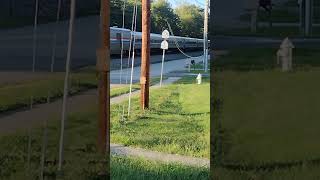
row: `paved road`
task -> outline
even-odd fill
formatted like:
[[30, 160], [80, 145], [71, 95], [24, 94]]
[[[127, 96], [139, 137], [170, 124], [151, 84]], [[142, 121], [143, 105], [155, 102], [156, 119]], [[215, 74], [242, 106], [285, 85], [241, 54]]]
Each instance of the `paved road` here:
[[[33, 31], [33, 27], [31, 26], [21, 28], [6, 30], [0, 30], [0, 71], [11, 70], [31, 70], [32, 66]], [[88, 65], [94, 65], [96, 62], [96, 52], [98, 36], [99, 18], [96, 16], [92, 16], [76, 19], [75, 24], [73, 49], [72, 50], [72, 68], [82, 67]], [[55, 25], [54, 23], [38, 25], [37, 51], [36, 68], [37, 71], [45, 71], [50, 70], [53, 36]], [[68, 21], [63, 21], [59, 23], [57, 30], [57, 47], [56, 54], [55, 71], [63, 71], [65, 67], [66, 53], [67, 49], [68, 27]], [[184, 57], [183, 55], [175, 53], [176, 54], [168, 54], [167, 60], [180, 59]], [[117, 66], [120, 62], [117, 57], [113, 57], [112, 63], [112, 67]], [[159, 56], [151, 57], [151, 62], [159, 61]], [[200, 52], [188, 52], [193, 56], [202, 54]], [[139, 57], [137, 57], [136, 64], [140, 63]]]
[[[164, 65], [163, 74], [168, 74], [169, 72], [185, 70], [185, 63], [187, 59], [178, 59], [180, 60], [167, 61]], [[161, 74], [161, 63], [154, 63], [156, 64], [151, 64], [150, 69], [150, 77], [159, 77]], [[116, 84], [120, 82], [120, 75], [121, 71], [119, 70], [114, 70], [110, 72], [111, 78], [111, 83]], [[127, 68], [129, 69], [123, 69], [122, 74], [122, 83], [130, 83], [131, 68]], [[138, 82], [140, 78], [141, 69], [140, 66], [138, 66], [133, 68], [133, 82]], [[201, 62], [202, 62], [202, 57], [204, 56], [200, 56], [197, 58], [192, 58], [194, 59], [196, 63]]]

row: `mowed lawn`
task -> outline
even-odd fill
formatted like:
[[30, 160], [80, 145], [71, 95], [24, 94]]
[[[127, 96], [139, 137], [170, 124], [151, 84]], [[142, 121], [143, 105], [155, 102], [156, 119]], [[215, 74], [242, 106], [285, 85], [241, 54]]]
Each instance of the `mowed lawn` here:
[[131, 158], [127, 158], [112, 156], [111, 167], [111, 179], [114, 180], [209, 180], [209, 170], [206, 168], [201, 168], [186, 166], [179, 164], [165, 164], [161, 162], [151, 161], [143, 159]]
[[[138, 97], [132, 98], [132, 103], [131, 114], [129, 118], [122, 119], [121, 114], [123, 106], [114, 106], [112, 112], [112, 122], [111, 141], [114, 143], [123, 144], [127, 146], [139, 147], [157, 151], [199, 157], [209, 158], [209, 139], [210, 133], [209, 129], [210, 109], [210, 87], [208, 82], [201, 85], [196, 85], [194, 80], [187, 79], [180, 80], [183, 84], [176, 84], [157, 90], [151, 92], [150, 105], [150, 109], [145, 112], [141, 112]], [[122, 104], [127, 110], [127, 102]]]
[[[209, 84], [206, 83], [202, 85], [190, 84], [190, 80], [183, 80], [181, 85], [177, 84], [162, 88], [162, 89], [151, 90], [151, 109], [145, 113], [141, 113], [137, 106], [138, 100], [136, 96], [133, 101], [132, 117], [122, 124], [117, 120], [119, 112], [115, 110], [120, 106], [117, 104], [112, 105], [112, 134], [111, 138], [113, 142], [155, 150], [170, 153], [175, 153], [199, 157], [209, 157]], [[69, 114], [66, 124], [65, 131], [65, 140], [64, 155], [65, 163], [63, 168], [66, 179], [97, 179], [97, 175], [100, 163], [97, 163], [104, 158], [96, 154], [97, 126], [98, 115], [96, 105], [92, 104], [88, 104], [88, 111]], [[202, 168], [190, 167], [177, 164], [166, 164], [159, 162], [149, 161], [145, 159], [124, 158], [113, 156], [111, 164], [113, 179], [158, 179], [208, 179], [209, 172], [208, 168]], [[26, 132], [22, 131], [15, 134], [0, 137], [0, 168], [0, 177], [6, 179], [25, 179], [25, 168], [27, 164], [27, 152], [28, 136]], [[60, 126], [59, 121], [49, 121], [48, 132], [47, 161], [45, 171], [49, 179], [56, 177], [58, 154]], [[30, 176], [35, 179], [39, 174], [41, 151], [43, 132], [43, 128], [36, 128], [31, 131], [32, 142], [31, 157]], [[198, 91], [204, 93], [203, 95], [197, 95]], [[199, 108], [193, 109], [198, 106], [194, 103], [198, 104]]]
[[320, 84], [318, 83], [320, 75], [320, 70], [315, 68], [314, 70], [285, 73], [276, 70], [241, 72], [229, 71], [217, 72], [214, 77], [215, 85], [215, 100], [220, 102], [220, 107], [216, 109], [220, 111], [217, 115], [216, 123], [221, 132], [218, 142], [215, 148], [224, 164], [234, 164], [251, 165], [256, 166], [267, 163], [271, 164], [313, 160], [320, 158], [320, 146], [319, 141], [320, 133], [319, 129], [320, 125], [319, 116], [320, 98], [319, 94], [320, 90]]

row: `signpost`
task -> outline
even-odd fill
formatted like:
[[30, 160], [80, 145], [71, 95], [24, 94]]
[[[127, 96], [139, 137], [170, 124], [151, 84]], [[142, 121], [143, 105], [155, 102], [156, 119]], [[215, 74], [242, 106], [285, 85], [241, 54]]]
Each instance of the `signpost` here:
[[257, 18], [258, 4], [258, 0], [246, 0], [245, 3], [245, 8], [250, 12], [251, 16], [251, 31], [252, 33], [256, 33], [257, 29]]
[[164, 39], [161, 44], [161, 49], [163, 49], [162, 63], [161, 70], [160, 85], [161, 88], [162, 84], [163, 74], [164, 60], [165, 56], [165, 52], [168, 48], [169, 44], [168, 46], [167, 38], [168, 40], [170, 35], [169, 31], [165, 30], [162, 33], [162, 38]]
[[300, 27], [300, 31], [302, 35], [304, 32], [304, 25], [305, 27], [304, 16], [305, 12], [304, 9], [305, 11], [304, 4], [304, 0], [298, 0], [299, 7], [299, 11]]
[[208, 27], [209, 11], [209, 2], [210, 1], [206, 0], [205, 8], [204, 25], [204, 61], [203, 63], [205, 72], [209, 71], [208, 70]]
[[312, 31], [313, 17], [313, 0], [298, 0], [299, 7], [300, 11], [300, 24], [301, 32], [304, 33], [305, 36], [307, 36], [311, 35]]
[[311, 35], [312, 31], [312, 26], [313, 12], [312, 8], [313, 4], [313, 1], [311, 0], [305, 0], [305, 35], [307, 36]]

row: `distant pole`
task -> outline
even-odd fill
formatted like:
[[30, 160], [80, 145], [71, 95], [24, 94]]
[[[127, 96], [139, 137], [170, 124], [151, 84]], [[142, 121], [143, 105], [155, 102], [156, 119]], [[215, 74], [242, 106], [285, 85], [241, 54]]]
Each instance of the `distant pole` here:
[[140, 78], [141, 90], [141, 106], [142, 110], [143, 110], [149, 107], [149, 79], [150, 59], [150, 0], [142, 0], [142, 47], [141, 52], [142, 50], [141, 59], [141, 74]]
[[310, 21], [311, 17], [311, 0], [305, 0], [305, 9], [306, 7], [305, 14], [305, 35], [308, 36], [310, 35], [311, 23]]
[[250, 25], [251, 33], [256, 33], [257, 29], [257, 22], [258, 0], [245, 0], [244, 3], [245, 8], [250, 14], [251, 20]]
[[304, 23], [305, 27], [305, 36], [308, 36], [312, 34], [313, 20], [313, 0], [305, 0], [305, 25]]
[[70, 15], [69, 29], [68, 40], [67, 61], [66, 59], [66, 69], [64, 83], [64, 87], [63, 102], [62, 106], [61, 123], [60, 137], [59, 148], [59, 152], [58, 171], [60, 173], [62, 173], [63, 156], [64, 142], [64, 136], [65, 122], [67, 110], [67, 100], [68, 96], [69, 76], [70, 66], [71, 56], [71, 52], [73, 37], [73, 27], [75, 15], [75, 10], [76, 0], [71, 0]]
[[32, 68], [32, 72], [35, 72], [36, 55], [37, 43], [37, 32], [38, 16], [39, 4], [39, 0], [35, 0], [35, 13], [33, 33], [33, 59]]
[[304, 34], [305, 20], [304, 22], [305, 8], [304, 9], [305, 5], [304, 0], [298, 0], [299, 8], [299, 13], [300, 29], [300, 33], [303, 34]]
[[257, 9], [253, 9], [251, 12], [251, 31], [252, 33], [256, 33], [257, 31]]
[[53, 36], [52, 52], [51, 61], [51, 72], [55, 71], [54, 70], [54, 66], [56, 54], [56, 46], [57, 36], [58, 24], [60, 19], [60, 15], [62, 0], [58, 0], [57, 9], [56, 20], [55, 24], [55, 28]]
[[209, 10], [209, 1], [207, 0], [205, 0], [205, 6], [204, 23], [204, 64], [203, 62], [205, 72], [209, 71], [208, 70], [208, 66], [207, 68], [208, 64], [208, 20], [209, 12], [208, 14]]

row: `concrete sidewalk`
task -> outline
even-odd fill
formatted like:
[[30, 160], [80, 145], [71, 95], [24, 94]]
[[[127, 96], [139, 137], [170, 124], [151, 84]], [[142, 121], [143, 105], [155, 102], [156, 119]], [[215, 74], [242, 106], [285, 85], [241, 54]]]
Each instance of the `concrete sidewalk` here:
[[210, 167], [210, 161], [209, 159], [201, 158], [197, 158], [193, 157], [174, 154], [169, 154], [160, 152], [152, 151], [140, 148], [124, 147], [126, 146], [115, 144], [111, 144], [111, 153], [115, 155], [129, 157], [137, 157], [146, 159], [150, 160], [159, 161], [165, 163], [176, 163], [184, 165], [200, 167]]

